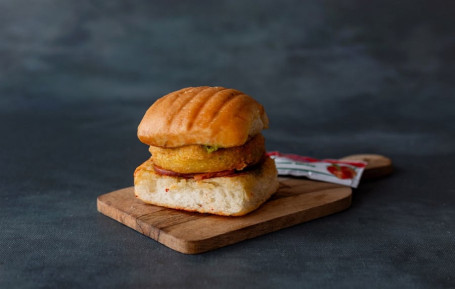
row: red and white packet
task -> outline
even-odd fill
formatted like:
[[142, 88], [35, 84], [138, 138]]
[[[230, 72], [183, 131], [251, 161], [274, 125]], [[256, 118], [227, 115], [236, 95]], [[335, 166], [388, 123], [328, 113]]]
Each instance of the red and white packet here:
[[275, 162], [278, 171], [278, 175], [285, 176], [308, 177], [306, 178], [322, 181], [339, 184], [356, 188], [360, 182], [361, 176], [367, 163], [362, 161], [342, 161], [331, 159], [320, 160], [309, 157], [302, 156], [294, 154], [286, 154], [275, 151], [267, 153]]

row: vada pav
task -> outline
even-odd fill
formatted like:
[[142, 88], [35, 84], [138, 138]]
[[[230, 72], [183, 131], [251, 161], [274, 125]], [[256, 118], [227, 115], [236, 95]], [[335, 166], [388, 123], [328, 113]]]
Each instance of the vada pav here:
[[269, 121], [262, 105], [249, 96], [237, 90], [220, 87], [189, 87], [170, 93], [159, 99], [148, 109], [138, 128], [138, 139], [149, 146], [152, 157], [138, 167], [134, 174], [135, 196], [141, 200], [150, 204], [176, 209], [229, 216], [239, 216], [244, 215], [256, 209], [268, 199], [278, 188], [277, 172], [274, 161], [265, 154], [265, 141], [261, 131], [268, 128]]

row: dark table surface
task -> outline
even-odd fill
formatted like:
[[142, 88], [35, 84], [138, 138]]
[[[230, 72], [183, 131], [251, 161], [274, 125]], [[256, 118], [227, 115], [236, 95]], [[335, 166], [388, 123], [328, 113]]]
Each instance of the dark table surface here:
[[[0, 288], [451, 288], [455, 288], [455, 6], [451, 1], [116, 1], [27, 1], [5, 0], [0, 6]], [[265, 132], [268, 149], [323, 158], [336, 158], [355, 153], [375, 153], [389, 156], [395, 164], [395, 172], [390, 177], [362, 183], [354, 192], [352, 207], [346, 211], [200, 255], [185, 255], [175, 252], [97, 212], [96, 199], [98, 195], [132, 185], [132, 172], [148, 156], [147, 147], [136, 139], [136, 128], [146, 109], [160, 96], [184, 86], [215, 85], [236, 88], [251, 95], [265, 105], [272, 127]]]

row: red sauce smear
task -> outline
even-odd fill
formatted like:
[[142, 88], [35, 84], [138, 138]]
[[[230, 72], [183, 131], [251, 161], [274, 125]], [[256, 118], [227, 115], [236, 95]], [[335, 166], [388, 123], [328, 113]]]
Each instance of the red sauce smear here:
[[239, 173], [239, 172], [233, 169], [234, 170], [226, 170], [217, 172], [199, 173], [180, 173], [169, 170], [164, 169], [158, 166], [154, 165], [154, 170], [157, 174], [162, 175], [182, 178], [189, 179], [201, 180], [206, 179], [218, 177], [227, 177], [240, 174]]

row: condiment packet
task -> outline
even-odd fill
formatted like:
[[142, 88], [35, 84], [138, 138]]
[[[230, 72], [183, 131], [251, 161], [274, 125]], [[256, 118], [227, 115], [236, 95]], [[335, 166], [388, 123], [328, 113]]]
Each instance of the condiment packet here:
[[344, 185], [356, 188], [360, 182], [361, 176], [367, 163], [362, 161], [342, 161], [331, 159], [320, 160], [309, 157], [302, 156], [294, 154], [286, 154], [275, 151], [267, 153], [275, 162], [278, 171], [278, 175], [285, 176], [308, 177], [306, 178], [322, 181]]

